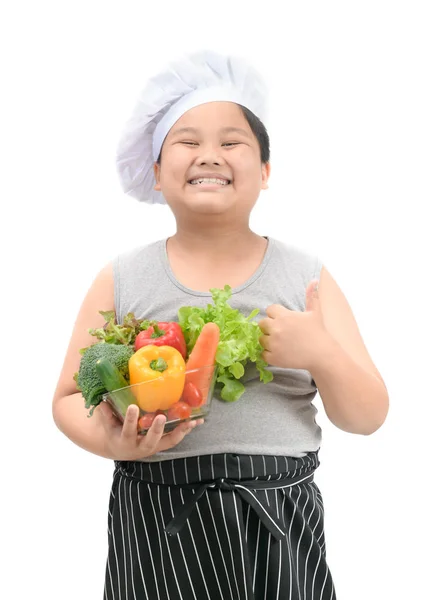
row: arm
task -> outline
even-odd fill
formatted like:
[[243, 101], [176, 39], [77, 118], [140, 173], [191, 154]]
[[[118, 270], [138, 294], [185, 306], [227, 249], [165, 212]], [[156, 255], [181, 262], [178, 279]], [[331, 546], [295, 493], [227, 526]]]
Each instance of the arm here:
[[76, 384], [73, 378], [74, 373], [78, 371], [81, 357], [78, 349], [86, 347], [98, 341], [87, 332], [89, 328], [99, 328], [103, 326], [103, 317], [99, 314], [100, 310], [114, 310], [114, 296], [112, 267], [110, 263], [97, 275], [82, 304], [75, 323], [53, 399], [53, 418], [60, 431], [75, 443], [86, 450], [98, 455], [109, 458], [106, 446], [106, 441], [100, 413], [95, 409], [91, 418], [87, 417], [88, 413], [81, 394], [77, 389]]
[[383, 423], [388, 413], [389, 401], [387, 389], [379, 372], [368, 354], [350, 307], [342, 291], [327, 270], [323, 267], [319, 283], [319, 296], [326, 333], [321, 344], [323, 351], [318, 352], [310, 369], [319, 391], [328, 418], [339, 428], [347, 432], [368, 435], [377, 430]]
[[164, 434], [165, 417], [161, 415], [157, 416], [145, 437], [138, 435], [137, 426], [139, 411], [137, 407], [129, 407], [123, 426], [114, 415], [107, 404], [103, 403], [93, 411], [92, 417], [88, 418], [88, 412], [81, 394], [77, 389], [73, 376], [79, 369], [81, 357], [79, 350], [99, 341], [88, 333], [89, 328], [99, 328], [103, 326], [104, 320], [99, 311], [114, 310], [114, 286], [111, 264], [108, 264], [97, 276], [87, 294], [79, 311], [54, 395], [52, 408], [54, 421], [62, 433], [79, 446], [88, 451], [106, 458], [118, 460], [138, 460], [172, 447], [179, 443], [202, 420], [182, 423], [169, 434]]

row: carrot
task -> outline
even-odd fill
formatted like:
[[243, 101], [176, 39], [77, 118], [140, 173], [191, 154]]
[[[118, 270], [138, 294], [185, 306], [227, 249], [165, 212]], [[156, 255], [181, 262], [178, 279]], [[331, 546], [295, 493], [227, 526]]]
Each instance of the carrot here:
[[215, 364], [216, 353], [220, 335], [220, 330], [218, 325], [212, 322], [208, 322], [203, 327], [190, 354], [186, 364], [186, 370], [196, 369], [205, 366], [211, 366]]
[[203, 398], [203, 403], [207, 402], [207, 397], [214, 372], [215, 359], [220, 336], [220, 330], [218, 325], [210, 321], [204, 325], [189, 356], [186, 365], [186, 373], [185, 382], [193, 384], [201, 394]]

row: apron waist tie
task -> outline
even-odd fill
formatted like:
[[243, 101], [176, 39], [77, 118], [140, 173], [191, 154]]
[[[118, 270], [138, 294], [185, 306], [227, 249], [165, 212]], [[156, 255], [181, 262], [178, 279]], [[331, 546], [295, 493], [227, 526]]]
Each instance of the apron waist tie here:
[[272, 535], [279, 541], [285, 537], [285, 533], [282, 525], [279, 519], [267, 502], [258, 500], [252, 490], [271, 489], [280, 489], [290, 487], [300, 483], [313, 481], [314, 477], [314, 471], [304, 476], [281, 480], [271, 480], [267, 481], [251, 480], [240, 481], [227, 478], [221, 478], [201, 485], [190, 499], [185, 503], [182, 506], [165, 528], [165, 532], [170, 536], [177, 535], [190, 515], [195, 505], [207, 490], [219, 490], [228, 491], [233, 490], [239, 494], [242, 498], [256, 513], [262, 522]]

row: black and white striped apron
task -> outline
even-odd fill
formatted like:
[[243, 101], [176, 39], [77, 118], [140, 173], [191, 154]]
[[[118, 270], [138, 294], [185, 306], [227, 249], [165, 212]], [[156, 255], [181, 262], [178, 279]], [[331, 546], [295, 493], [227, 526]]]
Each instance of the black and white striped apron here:
[[104, 595], [105, 600], [331, 600], [336, 598], [332, 578], [326, 562], [322, 497], [313, 477], [319, 462], [317, 453], [310, 453], [302, 458], [255, 455], [219, 454], [156, 462], [117, 462], [111, 491], [108, 521], [109, 546]]

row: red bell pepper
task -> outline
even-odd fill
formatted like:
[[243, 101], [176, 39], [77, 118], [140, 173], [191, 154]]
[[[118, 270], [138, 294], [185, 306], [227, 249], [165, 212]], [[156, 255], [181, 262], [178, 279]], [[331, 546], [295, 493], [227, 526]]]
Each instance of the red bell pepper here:
[[149, 327], [139, 333], [136, 337], [134, 346], [136, 351], [147, 345], [164, 346], [170, 346], [175, 348], [182, 354], [184, 361], [187, 355], [186, 342], [180, 325], [175, 322], [159, 322], [151, 321]]

